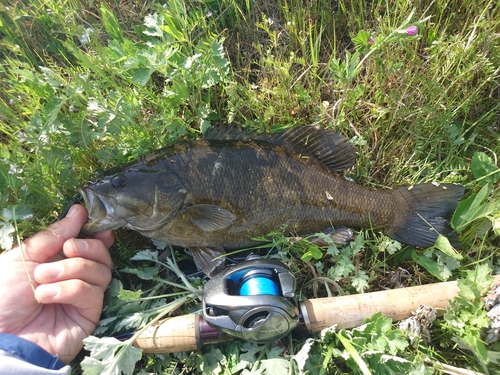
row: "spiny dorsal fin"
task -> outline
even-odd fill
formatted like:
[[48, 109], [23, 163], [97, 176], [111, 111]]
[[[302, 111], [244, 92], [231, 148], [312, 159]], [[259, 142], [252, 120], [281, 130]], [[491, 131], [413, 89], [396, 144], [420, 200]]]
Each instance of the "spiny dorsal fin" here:
[[313, 127], [300, 126], [289, 129], [279, 135], [282, 141], [280, 144], [304, 155], [310, 156], [315, 158], [332, 171], [336, 172], [344, 170], [353, 166], [356, 160], [356, 153], [354, 147], [348, 141], [346, 137], [331, 130], [321, 129], [317, 129]]
[[205, 133], [204, 138], [208, 140], [219, 141], [239, 140], [248, 141], [255, 139], [255, 137], [261, 137], [263, 134], [258, 134], [247, 129], [244, 129], [237, 125], [231, 124], [233, 125], [228, 125], [213, 127], [209, 128]]
[[241, 128], [235, 125], [212, 128], [206, 132], [205, 138], [209, 140], [226, 141], [230, 140], [251, 141], [263, 141], [285, 147], [290, 149], [297, 153], [311, 157], [316, 159], [332, 171], [336, 172], [344, 170], [354, 165], [356, 158], [356, 153], [354, 148], [348, 141], [346, 137], [331, 130], [314, 128], [309, 126], [302, 126], [294, 127], [278, 133], [270, 134], [258, 134]]

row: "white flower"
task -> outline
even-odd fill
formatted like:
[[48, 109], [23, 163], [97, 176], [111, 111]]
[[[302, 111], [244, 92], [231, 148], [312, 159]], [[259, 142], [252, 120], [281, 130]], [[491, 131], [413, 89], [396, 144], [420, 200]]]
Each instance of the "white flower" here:
[[81, 44], [84, 45], [90, 42], [90, 35], [95, 31], [91, 28], [86, 28], [82, 34], [78, 36], [79, 39]]
[[19, 174], [23, 171], [22, 169], [18, 167], [11, 163], [9, 169], [8, 174], [12, 175]]

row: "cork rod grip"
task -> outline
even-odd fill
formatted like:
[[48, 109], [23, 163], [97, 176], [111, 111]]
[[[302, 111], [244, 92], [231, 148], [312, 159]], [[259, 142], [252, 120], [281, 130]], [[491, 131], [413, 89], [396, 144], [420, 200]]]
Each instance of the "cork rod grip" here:
[[199, 333], [200, 315], [194, 314], [189, 315], [185, 315], [168, 318], [156, 325], [147, 328], [137, 339], [134, 345], [147, 353], [170, 353], [188, 351], [193, 351], [199, 349], [201, 345]]
[[[377, 312], [381, 312], [383, 316], [391, 318], [395, 321], [403, 320], [411, 316], [411, 312], [416, 310], [421, 305], [428, 305], [437, 309], [438, 316], [443, 314], [452, 299], [457, 296], [459, 290], [457, 281], [410, 287], [355, 295], [305, 300], [299, 304], [308, 331], [314, 334], [337, 323], [337, 329], [348, 328], [353, 328], [362, 324], [363, 320], [370, 317]], [[500, 283], [500, 276], [495, 276], [494, 283]]]

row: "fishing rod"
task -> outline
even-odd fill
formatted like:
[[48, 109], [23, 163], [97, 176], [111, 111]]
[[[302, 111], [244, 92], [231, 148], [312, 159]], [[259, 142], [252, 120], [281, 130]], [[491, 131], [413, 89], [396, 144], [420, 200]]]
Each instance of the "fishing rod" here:
[[[451, 300], [457, 296], [459, 289], [456, 281], [446, 282], [353, 295], [323, 298], [308, 299], [297, 303], [294, 295], [295, 277], [283, 263], [273, 260], [265, 260], [258, 257], [251, 257], [237, 265], [229, 267], [208, 281], [204, 288], [202, 314], [192, 314], [168, 318], [156, 325], [149, 327], [140, 334], [134, 345], [147, 353], [169, 353], [198, 350], [204, 345], [218, 343], [236, 338], [259, 343], [274, 341], [293, 331], [303, 334], [313, 335], [335, 324], [338, 329], [358, 327], [366, 319], [378, 312], [394, 321], [406, 319], [422, 305], [433, 306], [437, 311], [437, 316], [443, 315]], [[500, 275], [496, 275], [494, 283], [500, 283]]]

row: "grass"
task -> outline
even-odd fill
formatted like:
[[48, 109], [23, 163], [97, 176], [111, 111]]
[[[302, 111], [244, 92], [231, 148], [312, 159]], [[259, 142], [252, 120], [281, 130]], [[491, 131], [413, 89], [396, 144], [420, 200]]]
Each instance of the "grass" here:
[[[80, 184], [91, 178], [94, 172], [121, 163], [178, 140], [197, 137], [210, 126], [235, 122], [263, 132], [310, 124], [337, 130], [350, 138], [358, 151], [358, 162], [346, 174], [360, 184], [378, 188], [433, 181], [463, 183], [468, 191], [457, 211], [453, 222], [460, 235], [462, 260], [457, 260], [445, 247], [424, 251], [402, 246], [372, 231], [359, 232], [356, 242], [343, 249], [320, 250], [301, 240], [294, 246], [277, 233], [273, 240], [281, 249], [304, 291], [304, 298], [336, 294], [332, 282], [347, 293], [457, 279], [485, 264], [497, 270], [500, 224], [498, 159], [499, 147], [500, 9], [495, 1], [477, 0], [473, 6], [442, 1], [339, 1], [259, 0], [187, 1], [175, 0], [165, 3], [50, 1], [10, 2], [0, 6], [0, 199], [4, 204], [0, 223], [2, 247], [10, 245], [15, 217], [19, 235], [26, 236], [52, 223]], [[271, 371], [276, 366], [298, 372], [301, 353], [305, 353], [304, 371], [325, 373], [360, 372], [366, 362], [373, 373], [383, 373], [391, 367], [375, 369], [364, 332], [352, 331], [316, 340], [307, 352], [304, 340], [286, 340], [267, 346], [236, 342], [206, 348], [200, 353], [142, 358], [134, 370], [181, 373], [240, 373], [248, 369]], [[141, 314], [173, 300], [181, 288], [164, 285], [149, 260], [131, 261], [137, 249], [156, 249], [154, 244], [126, 231], [118, 231], [114, 260], [117, 268], [104, 315], [109, 320], [96, 335], [112, 335], [121, 332], [121, 320], [136, 312], [132, 326], [146, 323]], [[484, 346], [479, 339], [482, 323], [460, 316], [464, 303], [432, 328], [430, 345], [377, 348], [405, 360], [415, 369], [423, 369], [425, 358], [448, 365], [488, 373], [498, 372], [498, 343]], [[374, 317], [377, 333], [401, 343], [398, 333]], [[186, 291], [191, 301], [185, 308], [197, 309], [196, 295]], [[348, 336], [362, 345], [348, 347], [343, 344]], [[413, 37], [405, 31], [411, 25], [419, 28]], [[204, 280], [192, 279], [194, 286], [201, 288]], [[476, 313], [477, 300], [468, 305]], [[179, 271], [163, 264], [175, 276]], [[466, 321], [465, 330], [456, 328]], [[141, 298], [167, 295], [156, 299]]]

